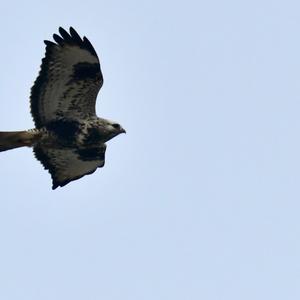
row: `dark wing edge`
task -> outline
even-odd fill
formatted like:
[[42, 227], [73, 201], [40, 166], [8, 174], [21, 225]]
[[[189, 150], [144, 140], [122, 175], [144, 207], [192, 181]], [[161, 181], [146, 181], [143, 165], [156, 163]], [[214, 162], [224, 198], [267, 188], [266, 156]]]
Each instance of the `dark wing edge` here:
[[53, 34], [53, 38], [56, 43], [46, 40], [43, 42], [48, 46], [58, 45], [62, 47], [66, 45], [74, 46], [74, 45], [79, 47], [82, 49], [88, 50], [91, 54], [97, 58], [98, 58], [97, 54], [94, 48], [88, 39], [84, 35], [83, 39], [82, 39], [72, 26], [69, 29], [70, 33], [69, 33], [64, 29], [61, 27], [59, 27], [59, 32], [61, 36], [57, 35], [58, 34]]
[[96, 52], [94, 48], [88, 39], [84, 35], [83, 40], [72, 26], [69, 30], [71, 32], [69, 33], [61, 27], [59, 27], [59, 32], [61, 36], [54, 34], [53, 35], [54, 42], [48, 40], [44, 40], [46, 47], [45, 55], [42, 62], [38, 76], [35, 81], [31, 89], [30, 104], [31, 113], [35, 124], [36, 128], [40, 128], [44, 125], [39, 115], [39, 100], [41, 96], [43, 96], [44, 89], [43, 85], [47, 82], [48, 78], [47, 74], [50, 66], [50, 59], [52, 51], [55, 47], [76, 46], [82, 49], [89, 51], [89, 53], [97, 58], [99, 64], [100, 74], [101, 87], [103, 83], [103, 76], [101, 71], [99, 59]]
[[84, 150], [73, 149], [73, 151], [77, 153], [79, 159], [83, 161], [89, 161], [95, 159], [99, 159], [99, 152], [101, 152], [101, 159], [103, 162], [99, 165], [95, 166], [92, 170], [83, 174], [78, 175], [65, 180], [60, 180], [57, 175], [58, 171], [55, 165], [55, 160], [49, 156], [47, 154], [45, 150], [42, 146], [36, 146], [32, 149], [36, 158], [50, 174], [52, 179], [52, 190], [54, 190], [58, 187], [62, 187], [75, 180], [82, 178], [83, 176], [93, 174], [98, 168], [102, 168], [105, 163], [105, 156], [106, 146], [107, 145], [103, 144], [103, 148], [97, 150], [97, 158], [93, 157], [94, 153], [92, 149], [88, 149]]

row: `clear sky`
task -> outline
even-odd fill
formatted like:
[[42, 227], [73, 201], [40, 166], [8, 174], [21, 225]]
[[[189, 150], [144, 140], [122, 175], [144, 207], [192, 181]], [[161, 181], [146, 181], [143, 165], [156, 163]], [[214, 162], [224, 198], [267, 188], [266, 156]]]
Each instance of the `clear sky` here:
[[114, 1], [36, 1], [2, 1], [0, 5], [1, 48], [0, 99], [0, 130], [21, 130], [33, 127], [29, 106], [29, 93], [44, 54], [43, 39], [50, 39], [60, 26], [71, 26], [91, 40], [100, 57], [105, 81], [97, 102], [98, 115], [120, 122], [127, 132], [108, 143], [105, 168], [52, 192], [50, 176], [34, 158], [30, 149], [21, 149], [0, 153], [0, 299], [7, 300], [99, 300], [231, 300], [300, 299], [300, 119], [300, 1], [253, 0], [173, 1]]

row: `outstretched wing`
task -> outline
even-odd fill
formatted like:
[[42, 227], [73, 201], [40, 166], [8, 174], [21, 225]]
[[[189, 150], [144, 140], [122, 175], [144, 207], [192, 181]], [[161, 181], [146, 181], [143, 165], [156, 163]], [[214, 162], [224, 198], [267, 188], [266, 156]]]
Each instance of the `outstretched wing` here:
[[36, 127], [39, 128], [56, 119], [64, 117], [74, 119], [84, 119], [95, 115], [95, 105], [97, 95], [103, 83], [103, 78], [98, 57], [92, 45], [86, 37], [81, 38], [75, 30], [70, 26], [70, 34], [60, 27], [59, 32], [61, 36], [54, 34], [53, 37], [56, 43], [49, 41], [45, 41], [46, 47], [46, 53], [43, 59], [40, 72], [31, 90], [31, 111]]
[[56, 189], [59, 185], [60, 187], [64, 186], [70, 182], [78, 179], [86, 175], [91, 174], [96, 171], [97, 168], [104, 166], [105, 160], [105, 154], [106, 146], [104, 143], [102, 147], [94, 148], [83, 149], [73, 148], [51, 148], [42, 146], [38, 146], [34, 147], [34, 153], [36, 158], [41, 162], [45, 169], [47, 169], [51, 175], [53, 183], [52, 189]]

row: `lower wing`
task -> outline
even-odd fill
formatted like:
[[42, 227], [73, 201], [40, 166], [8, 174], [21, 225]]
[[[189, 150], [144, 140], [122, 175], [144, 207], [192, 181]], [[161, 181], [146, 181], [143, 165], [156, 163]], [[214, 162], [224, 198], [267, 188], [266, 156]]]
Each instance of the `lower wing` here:
[[94, 148], [85, 148], [81, 149], [77, 148], [65, 148], [59, 147], [57, 148], [41, 146], [39, 145], [34, 147], [34, 153], [36, 158], [41, 162], [45, 169], [47, 169], [51, 175], [53, 183], [52, 189], [55, 189], [60, 186], [61, 187], [65, 186], [65, 185], [86, 175], [91, 174], [96, 171], [97, 168], [104, 166], [105, 160], [105, 154], [106, 146], [104, 143], [102, 147]]

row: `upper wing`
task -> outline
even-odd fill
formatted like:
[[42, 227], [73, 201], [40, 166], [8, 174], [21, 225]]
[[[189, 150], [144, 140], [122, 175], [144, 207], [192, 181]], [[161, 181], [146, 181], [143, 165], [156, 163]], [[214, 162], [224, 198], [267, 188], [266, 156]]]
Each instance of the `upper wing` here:
[[99, 167], [103, 167], [105, 162], [105, 154], [106, 146], [104, 143], [102, 147], [94, 148], [90, 149], [66, 148], [51, 148], [40, 146], [34, 147], [34, 153], [36, 158], [43, 164], [44, 168], [48, 170], [51, 175], [53, 183], [52, 189], [56, 189], [58, 186], [62, 187], [70, 182], [78, 179], [86, 175], [93, 173]]
[[53, 37], [56, 43], [45, 40], [46, 48], [46, 53], [43, 59], [40, 72], [31, 90], [31, 111], [36, 127], [39, 128], [51, 121], [63, 117], [67, 117], [75, 119], [80, 119], [95, 115], [95, 105], [97, 95], [103, 83], [103, 78], [98, 57], [92, 45], [86, 37], [82, 39], [72, 27], [70, 27], [70, 33], [66, 32], [63, 28], [59, 27], [59, 32], [61, 36], [54, 34]]

